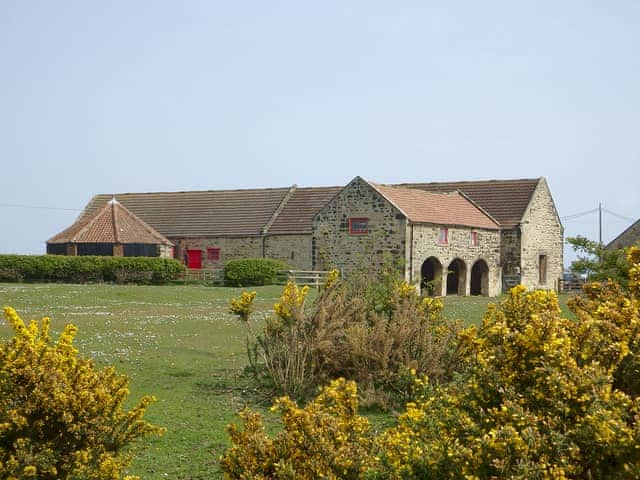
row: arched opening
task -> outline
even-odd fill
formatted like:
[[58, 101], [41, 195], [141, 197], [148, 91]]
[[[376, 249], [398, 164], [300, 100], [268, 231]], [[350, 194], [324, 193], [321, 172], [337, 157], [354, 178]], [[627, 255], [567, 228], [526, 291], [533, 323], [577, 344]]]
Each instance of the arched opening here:
[[458, 295], [463, 296], [465, 295], [466, 273], [467, 271], [465, 263], [459, 259], [454, 259], [448, 266], [446, 293], [448, 295]]
[[474, 263], [471, 270], [470, 287], [470, 295], [476, 295], [489, 296], [488, 285], [489, 269], [487, 263], [481, 259]]
[[421, 293], [425, 295], [438, 296], [442, 295], [442, 264], [434, 257], [430, 257], [422, 264], [421, 271]]

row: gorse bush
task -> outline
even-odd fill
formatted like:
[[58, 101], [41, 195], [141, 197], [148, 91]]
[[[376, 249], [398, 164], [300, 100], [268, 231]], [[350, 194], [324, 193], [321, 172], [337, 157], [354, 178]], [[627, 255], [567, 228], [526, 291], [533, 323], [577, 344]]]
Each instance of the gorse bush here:
[[254, 347], [249, 349], [251, 365], [265, 383], [274, 387], [277, 392], [299, 398], [307, 396], [332, 379], [343, 377], [358, 383], [366, 405], [387, 408], [402, 404], [413, 396], [413, 377], [408, 373], [414, 371], [421, 375], [428, 375], [434, 383], [448, 380], [461, 360], [456, 340], [461, 324], [442, 317], [442, 302], [438, 299], [420, 297], [413, 287], [384, 271], [380, 276], [352, 278], [340, 283], [336, 270], [330, 277], [312, 304], [305, 309], [308, 287], [299, 287], [291, 282], [284, 288], [282, 298], [274, 307], [274, 314], [266, 319], [265, 329], [255, 337]]
[[[355, 451], [362, 445], [370, 449], [368, 454], [360, 450], [359, 465], [366, 465], [366, 472], [328, 470], [328, 478], [405, 479], [576, 479], [640, 479], [640, 401], [636, 380], [626, 377], [637, 363], [640, 316], [640, 249], [629, 251], [629, 283], [626, 291], [611, 283], [589, 285], [585, 296], [570, 303], [577, 320], [562, 318], [555, 293], [542, 291], [526, 292], [522, 286], [514, 287], [500, 304], [490, 307], [480, 328], [470, 327], [459, 334], [458, 348], [465, 358], [454, 380], [440, 385], [416, 379], [416, 390], [421, 393], [416, 400], [407, 404], [396, 425], [377, 435], [363, 429], [361, 435], [349, 437]], [[288, 471], [302, 472], [299, 478], [312, 478], [306, 466], [320, 464], [327, 453], [304, 448], [307, 444], [276, 450], [277, 455], [265, 457], [256, 445], [271, 441], [263, 432], [250, 432], [245, 425], [245, 430], [232, 430], [232, 446], [225, 457], [242, 458], [246, 466], [259, 457], [263, 463], [252, 467], [251, 477], [241, 477], [223, 461], [222, 466], [229, 478], [290, 478], [280, 473], [277, 465], [287, 465]], [[299, 429], [288, 427], [293, 437], [302, 438], [309, 429], [299, 422]], [[335, 407], [314, 406], [323, 410], [318, 415], [334, 415]]]
[[243, 259], [230, 260], [226, 263], [223, 272], [225, 285], [238, 287], [268, 285], [275, 283], [278, 272], [289, 268], [287, 264], [278, 260], [266, 258], [247, 258]]
[[279, 398], [272, 409], [282, 416], [283, 430], [272, 439], [266, 435], [261, 415], [247, 410], [240, 413], [243, 424], [242, 430], [232, 424], [228, 429], [232, 444], [220, 461], [227, 478], [246, 479], [291, 479], [306, 480], [319, 479], [360, 478], [375, 464], [372, 453], [373, 439], [369, 421], [357, 414], [358, 405], [357, 390], [354, 383], [339, 379], [326, 388], [312, 401], [303, 408], [298, 408], [294, 402], [287, 397]]
[[81, 357], [72, 344], [77, 329], [72, 325], [67, 325], [57, 341], [53, 342], [49, 335], [49, 319], [44, 317], [40, 323], [32, 321], [27, 327], [13, 309], [5, 307], [5, 315], [15, 332], [13, 339], [0, 346], [0, 478], [13, 479], [74, 479], [119, 480], [131, 459], [131, 453], [125, 453], [123, 449], [137, 439], [150, 434], [160, 434], [163, 430], [146, 422], [143, 415], [152, 398], [144, 396], [131, 411], [122, 411], [123, 404], [129, 394], [127, 377], [116, 373], [112, 366], [97, 371], [91, 361]]
[[53, 255], [32, 256], [28, 255], [0, 255], [0, 281], [9, 282], [33, 281], [82, 283], [102, 281], [124, 283], [164, 283], [177, 278], [184, 270], [184, 265], [178, 261], [173, 259], [145, 257], [71, 256]]

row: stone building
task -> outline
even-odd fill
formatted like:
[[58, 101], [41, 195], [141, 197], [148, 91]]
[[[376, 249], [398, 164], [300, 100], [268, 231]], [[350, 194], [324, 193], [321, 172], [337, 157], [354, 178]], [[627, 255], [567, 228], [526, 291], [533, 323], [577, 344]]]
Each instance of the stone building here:
[[617, 249], [621, 249], [626, 248], [632, 246], [640, 246], [640, 220], [638, 220], [619, 235], [605, 247], [612, 250]]
[[[305, 270], [337, 267], [347, 273], [362, 264], [377, 264], [389, 257], [401, 263], [405, 279], [439, 294], [473, 294], [494, 295], [519, 282], [530, 288], [555, 289], [562, 272], [563, 229], [544, 177], [537, 179], [379, 185], [357, 177], [344, 187], [298, 187], [234, 190], [117, 194], [120, 203], [174, 244], [173, 255], [191, 268], [220, 269], [229, 259], [245, 257], [268, 257], [283, 260], [297, 269]], [[81, 224], [102, 209], [113, 195], [95, 195], [78, 219]]]
[[47, 241], [47, 253], [75, 256], [82, 255], [117, 256], [143, 256], [172, 258], [174, 244], [117, 201], [114, 197], [99, 209], [85, 215], [80, 218], [72, 225]]

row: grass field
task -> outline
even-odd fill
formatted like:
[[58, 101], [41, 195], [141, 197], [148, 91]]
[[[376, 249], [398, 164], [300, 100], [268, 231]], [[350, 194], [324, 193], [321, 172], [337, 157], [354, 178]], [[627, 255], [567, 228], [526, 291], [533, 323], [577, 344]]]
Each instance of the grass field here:
[[[13, 306], [24, 320], [51, 316], [54, 331], [59, 332], [65, 323], [73, 323], [80, 328], [75, 344], [83, 355], [93, 357], [98, 365], [114, 364], [119, 372], [127, 374], [131, 381], [131, 403], [144, 394], [153, 394], [159, 400], [148, 409], [148, 421], [168, 428], [164, 437], [146, 440], [145, 448], [137, 457], [129, 472], [145, 479], [182, 479], [187, 480], [221, 478], [217, 460], [228, 442], [224, 427], [235, 418], [235, 412], [247, 405], [265, 411], [267, 399], [261, 399], [242, 374], [246, 361], [245, 351], [246, 331], [237, 319], [227, 312], [229, 299], [240, 294], [241, 289], [194, 286], [128, 286], [114, 285], [0, 284], [0, 304]], [[465, 319], [465, 323], [480, 323], [489, 299], [480, 297], [450, 297], [445, 300], [445, 312], [449, 317]], [[257, 297], [258, 319], [270, 310], [280, 294], [281, 287], [259, 287]], [[0, 325], [0, 339], [8, 339], [12, 332], [4, 320]]]

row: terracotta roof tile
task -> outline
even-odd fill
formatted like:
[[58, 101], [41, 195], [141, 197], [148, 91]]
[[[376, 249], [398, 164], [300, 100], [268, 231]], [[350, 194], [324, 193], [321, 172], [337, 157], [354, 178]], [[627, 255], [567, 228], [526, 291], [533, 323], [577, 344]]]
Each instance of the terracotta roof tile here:
[[478, 181], [423, 183], [409, 183], [394, 185], [398, 187], [418, 189], [433, 192], [449, 192], [458, 190], [463, 193], [488, 213], [503, 227], [512, 228], [518, 225], [522, 219], [540, 179], [535, 179], [498, 180]]
[[440, 193], [428, 192], [416, 189], [394, 187], [374, 184], [370, 182], [380, 193], [398, 208], [413, 222], [464, 226], [488, 229], [498, 229], [499, 225], [488, 215], [457, 191], [449, 193]]
[[160, 244], [173, 245], [170, 241], [127, 209], [117, 201], [112, 200], [95, 212], [84, 215], [71, 226], [48, 240], [48, 243], [115, 243], [130, 244], [134, 243], [149, 244]]

